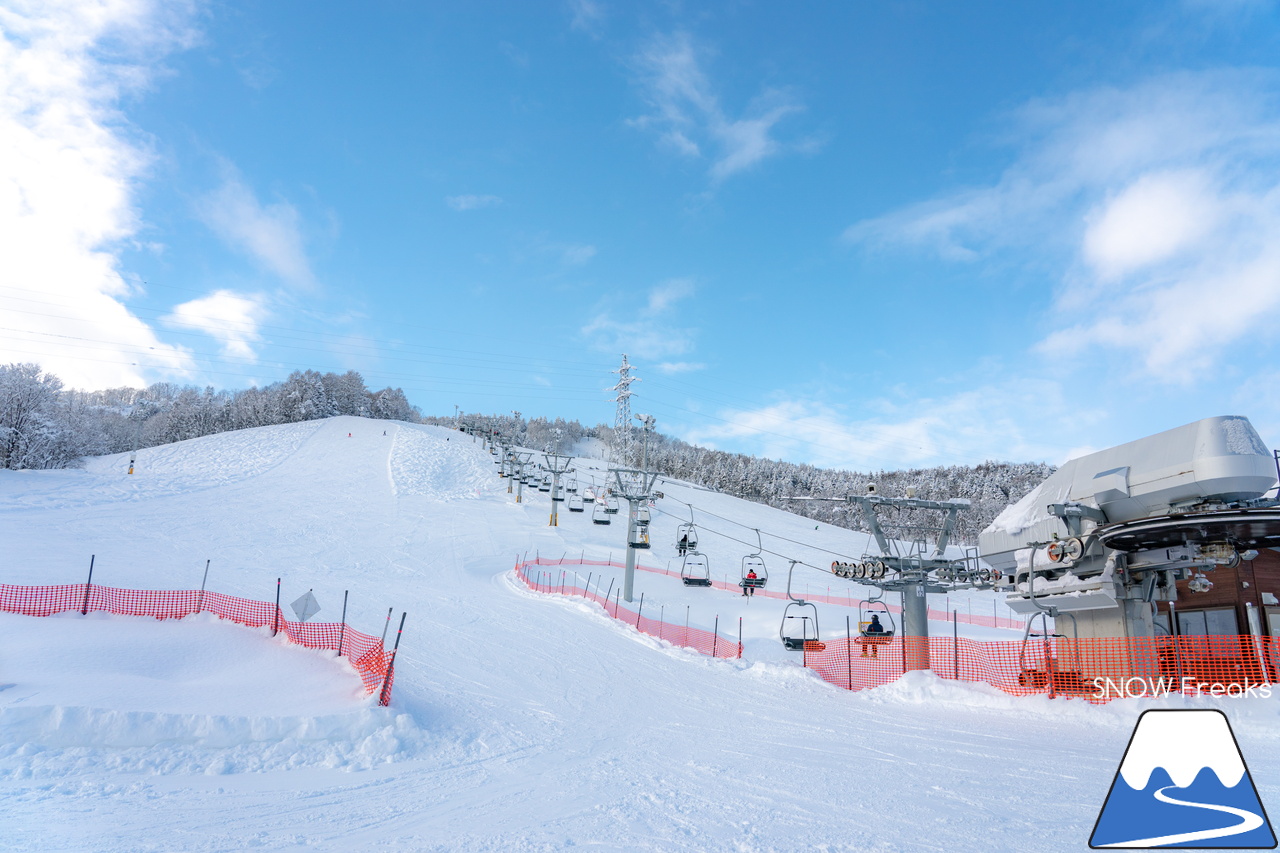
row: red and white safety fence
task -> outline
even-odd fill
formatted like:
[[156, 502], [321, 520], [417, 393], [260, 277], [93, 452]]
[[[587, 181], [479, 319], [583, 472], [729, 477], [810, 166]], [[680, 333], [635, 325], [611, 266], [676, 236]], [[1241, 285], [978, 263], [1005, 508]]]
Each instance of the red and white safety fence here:
[[386, 649], [382, 639], [356, 631], [343, 623], [304, 623], [287, 619], [275, 603], [245, 599], [205, 590], [134, 590], [87, 584], [48, 586], [17, 586], [0, 584], [0, 611], [37, 617], [72, 611], [112, 613], [118, 615], [147, 616], [159, 619], [178, 619], [204, 612], [252, 628], [269, 626], [293, 643], [312, 649], [332, 650], [349, 660], [360, 676], [367, 694], [379, 692], [379, 705], [389, 705], [394, 678], [394, 652]]
[[718, 615], [712, 631], [683, 624], [673, 624], [644, 613], [643, 596], [633, 609], [621, 601], [621, 588], [614, 589], [613, 583], [602, 593], [599, 586], [592, 588], [593, 577], [591, 573], [584, 577], [566, 567], [612, 565], [618, 568], [626, 567], [604, 562], [524, 560], [516, 559], [515, 574], [527, 588], [536, 592], [581, 598], [599, 604], [607, 615], [634, 628], [639, 632], [715, 658], [733, 659], [742, 657], [741, 620], [738, 627], [739, 635], [736, 639], [718, 635]]

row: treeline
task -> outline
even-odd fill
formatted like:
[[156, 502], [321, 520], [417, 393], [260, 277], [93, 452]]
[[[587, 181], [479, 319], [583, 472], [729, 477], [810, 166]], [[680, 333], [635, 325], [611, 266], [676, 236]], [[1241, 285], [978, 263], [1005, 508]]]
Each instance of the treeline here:
[[[968, 499], [971, 507], [958, 513], [954, 542], [974, 544], [979, 533], [1009, 504], [1023, 497], [1056, 470], [1046, 463], [985, 462], [976, 466], [951, 466], [890, 471], [860, 472], [827, 469], [704, 448], [658, 433], [649, 437], [648, 456], [650, 469], [730, 495], [779, 508], [819, 521], [851, 529], [868, 530], [855, 507], [846, 502], [816, 502], [788, 500], [793, 497], [842, 498], [851, 494], [865, 494], [871, 482], [883, 496], [904, 496], [908, 488], [914, 488], [916, 497], [929, 500]], [[610, 443], [613, 429], [604, 423], [588, 429], [576, 421], [468, 416], [463, 420], [497, 431], [520, 446], [542, 450], [558, 441], [566, 453], [586, 437]], [[896, 538], [915, 539], [910, 527], [935, 526], [941, 517], [936, 511], [896, 510], [880, 517], [899, 526], [888, 532]], [[424, 422], [453, 425], [453, 418], [426, 418]], [[634, 433], [636, 454], [640, 453], [639, 433]]]
[[150, 447], [232, 430], [348, 415], [416, 422], [420, 416], [399, 387], [370, 391], [356, 370], [340, 374], [296, 370], [283, 382], [231, 392], [161, 382], [142, 389], [125, 387], [89, 392], [64, 389], [61, 379], [33, 364], [0, 365], [0, 469], [43, 469], [75, 466], [84, 456], [121, 452], [138, 447]]

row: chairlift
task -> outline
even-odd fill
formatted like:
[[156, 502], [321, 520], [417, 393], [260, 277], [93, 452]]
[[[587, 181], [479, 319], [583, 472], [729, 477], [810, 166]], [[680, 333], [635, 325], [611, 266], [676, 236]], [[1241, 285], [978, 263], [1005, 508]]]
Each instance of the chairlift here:
[[647, 527], [651, 522], [651, 514], [649, 508], [643, 505], [638, 507], [636, 515], [636, 524]]
[[552, 484], [549, 478], [545, 478], [540, 482], [538, 484], [538, 491], [546, 493], [551, 491]]
[[[894, 635], [896, 631], [896, 623], [886, 604], [879, 598], [859, 602], [859, 631], [862, 638], [883, 643], [888, 642]], [[887, 626], [877, 618], [882, 614], [887, 620]], [[880, 627], [877, 631], [873, 626], [873, 617]]]
[[689, 551], [684, 555], [680, 574], [683, 584], [687, 586], [708, 587], [712, 586], [708, 557], [699, 552]]
[[791, 583], [795, 565], [798, 561], [792, 560], [788, 571], [787, 594], [789, 602], [784, 612], [779, 631], [779, 635], [786, 650], [817, 651], [825, 650], [825, 646], [820, 639], [817, 608], [813, 603], [793, 597], [791, 593]]
[[566, 480], [565, 491], [572, 494], [578, 492], [578, 483], [576, 478], [570, 478]]
[[578, 495], [573, 495], [568, 500], [568, 508], [570, 512], [585, 512], [585, 507], [584, 502], [582, 497]]
[[596, 498], [595, 490], [591, 487], [586, 487], [583, 492], [583, 499], [588, 502], [594, 502]]
[[565, 490], [563, 485], [560, 485], [553, 493], [551, 499], [556, 502], [565, 502]]
[[745, 595], [748, 589], [759, 589], [765, 587], [768, 579], [768, 573], [762, 554], [762, 544], [760, 540], [760, 533], [757, 528], [758, 547], [756, 552], [742, 558], [739, 585], [743, 590]]
[[681, 552], [685, 552], [695, 550], [698, 544], [698, 539], [696, 526], [691, 522], [687, 523], [682, 523], [677, 530], [676, 541], [676, 546]]
[[593, 507], [592, 516], [592, 520], [594, 524], [609, 525], [611, 522], [611, 518], [604, 505], [597, 502]]
[[649, 532], [646, 526], [635, 525], [629, 540], [629, 545], [634, 548], [647, 550], [651, 548]]
[[604, 505], [605, 507], [605, 512], [611, 515], [619, 513], [619, 505], [618, 500], [614, 497], [610, 496], [607, 497]]

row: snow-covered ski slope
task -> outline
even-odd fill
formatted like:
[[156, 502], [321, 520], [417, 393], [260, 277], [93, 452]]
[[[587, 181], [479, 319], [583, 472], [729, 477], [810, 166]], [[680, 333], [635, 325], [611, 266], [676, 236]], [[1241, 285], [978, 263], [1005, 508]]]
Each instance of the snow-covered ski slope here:
[[[322, 605], [317, 621], [337, 620], [344, 590], [352, 591], [347, 622], [366, 633], [381, 634], [389, 606], [408, 612], [392, 707], [377, 708], [347, 666], [323, 654], [279, 645], [266, 633], [194, 618], [175, 624], [108, 616], [0, 617], [0, 805], [4, 848], [20, 850], [554, 850], [587, 845], [608, 850], [1083, 850], [1138, 715], [1146, 707], [1220, 707], [1229, 715], [1264, 804], [1280, 802], [1280, 699], [1119, 702], [1100, 707], [1065, 700], [1019, 699], [918, 673], [887, 688], [852, 694], [820, 682], [775, 640], [782, 603], [681, 586], [676, 580], [641, 572], [635, 583], [654, 613], [731, 633], [744, 616], [745, 659], [716, 662], [637, 634], [582, 603], [529, 594], [510, 579], [516, 553], [621, 558], [625, 524], [598, 525], [562, 505], [559, 528], [548, 528], [549, 495], [533, 491], [517, 506], [479, 443], [447, 429], [336, 417], [326, 421], [230, 433], [139, 452], [137, 474], [127, 476], [127, 455], [94, 459], [81, 471], [0, 472], [0, 583], [79, 583], [95, 553], [94, 583], [120, 587], [195, 588], [210, 559], [209, 589], [268, 600], [282, 577], [285, 603], [312, 589]], [[746, 547], [707, 530], [751, 540], [760, 527], [767, 548], [825, 566], [835, 551], [859, 557], [866, 537], [693, 487], [667, 483], [667, 494], [742, 525], [698, 516], [713, 574], [735, 576]], [[650, 566], [673, 560], [677, 519], [655, 512]], [[837, 595], [847, 581], [798, 569], [797, 587]], [[842, 636], [848, 607], [823, 606], [823, 631]], [[952, 599], [952, 608], [990, 613], [990, 593]], [[785, 563], [770, 557], [771, 589], [784, 580]], [[688, 511], [669, 498], [658, 506], [678, 517]], [[970, 636], [1012, 635], [971, 627]]]

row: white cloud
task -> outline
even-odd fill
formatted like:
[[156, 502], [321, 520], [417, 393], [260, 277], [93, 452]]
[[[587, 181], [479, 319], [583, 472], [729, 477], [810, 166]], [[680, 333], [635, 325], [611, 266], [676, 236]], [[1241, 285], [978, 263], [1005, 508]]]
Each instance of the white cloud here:
[[1037, 349], [1064, 365], [1105, 365], [1108, 374], [1178, 384], [1202, 381], [1245, 341], [1258, 338], [1280, 321], [1280, 135], [1280, 120], [1271, 107], [1280, 91], [1280, 74], [1246, 71], [1169, 74], [1127, 89], [1105, 88], [1032, 103], [1020, 111], [1013, 134], [1018, 154], [994, 186], [961, 191], [851, 226], [845, 238], [863, 244], [931, 247], [950, 260], [1019, 256], [1038, 268], [1055, 261], [1063, 272], [1053, 299], [1050, 327]]
[[448, 206], [457, 211], [467, 211], [497, 206], [501, 206], [504, 202], [503, 198], [493, 195], [485, 195], [463, 194], [465, 195], [449, 196], [444, 199]]
[[685, 157], [710, 159], [708, 171], [713, 181], [720, 182], [788, 149], [774, 137], [775, 127], [787, 116], [804, 109], [786, 90], [767, 88], [753, 99], [741, 116], [733, 117], [726, 112], [705, 72], [699, 50], [687, 33], [656, 37], [643, 48], [634, 62], [643, 94], [651, 109], [647, 115], [631, 120], [633, 126], [654, 131], [664, 146]]
[[700, 371], [706, 369], [706, 364], [702, 363], [688, 362], [663, 362], [654, 365], [654, 369], [663, 374], [670, 375]]
[[116, 2], [95, 4], [16, 3], [0, 9], [0, 255], [4, 260], [4, 278], [0, 293], [0, 325], [11, 331], [0, 334], [0, 361], [36, 361], [71, 387], [90, 388], [146, 383], [148, 374], [184, 375], [193, 365], [185, 349], [163, 344], [148, 325], [130, 313], [123, 301], [136, 291], [119, 271], [118, 250], [140, 227], [133, 191], [149, 165], [145, 143], [117, 110], [121, 98], [144, 91], [164, 55], [193, 41], [187, 3]]
[[305, 289], [314, 288], [315, 281], [304, 247], [299, 214], [293, 205], [283, 200], [263, 205], [232, 167], [225, 165], [222, 186], [200, 200], [197, 212], [201, 219], [230, 246], [248, 255], [264, 268], [287, 284]]
[[[816, 400], [788, 399], [756, 409], [720, 411], [718, 424], [689, 429], [680, 437], [705, 446], [715, 447], [727, 443], [761, 456], [804, 462], [822, 467], [864, 471], [955, 464], [976, 464], [990, 459], [1064, 462], [1074, 446], [1068, 443], [1079, 426], [1096, 422], [1101, 415], [1073, 401], [1056, 381], [1011, 380], [941, 398], [897, 402], [881, 400], [871, 404], [876, 416], [852, 417]], [[1042, 432], [1039, 421], [1030, 422], [1021, 415], [1030, 404], [1058, 423], [1057, 431]]]
[[256, 362], [257, 358], [253, 345], [261, 340], [259, 328], [267, 313], [264, 296], [258, 295], [244, 295], [225, 290], [218, 290], [205, 297], [178, 305], [162, 320], [172, 327], [197, 329], [210, 335], [221, 343], [223, 354]]
[[571, 27], [576, 30], [582, 31], [594, 36], [598, 34], [599, 29], [604, 19], [604, 11], [602, 5], [594, 0], [570, 0], [569, 4], [572, 15], [571, 20]]
[[677, 302], [693, 295], [695, 289], [692, 281], [687, 279], [673, 279], [661, 283], [650, 290], [644, 307], [632, 313], [627, 320], [618, 320], [603, 310], [580, 330], [584, 336], [593, 340], [593, 346], [604, 351], [626, 352], [644, 359], [662, 359], [682, 355], [693, 349], [696, 332], [692, 329], [676, 325], [670, 318], [671, 310]]
[[563, 248], [561, 255], [561, 262], [567, 266], [580, 266], [585, 264], [591, 260], [597, 253], [596, 247], [591, 245], [570, 245]]

